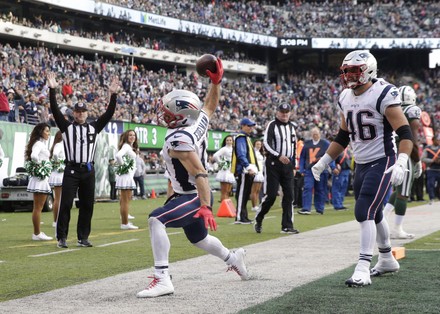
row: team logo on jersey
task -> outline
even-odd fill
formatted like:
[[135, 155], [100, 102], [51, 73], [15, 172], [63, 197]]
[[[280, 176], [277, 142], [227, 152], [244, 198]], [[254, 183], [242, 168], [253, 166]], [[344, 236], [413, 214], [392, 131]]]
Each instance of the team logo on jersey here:
[[198, 110], [198, 107], [195, 105], [187, 101], [183, 100], [177, 100], [176, 102], [176, 106], [178, 110], [176, 111], [179, 111], [185, 109], [189, 109]]

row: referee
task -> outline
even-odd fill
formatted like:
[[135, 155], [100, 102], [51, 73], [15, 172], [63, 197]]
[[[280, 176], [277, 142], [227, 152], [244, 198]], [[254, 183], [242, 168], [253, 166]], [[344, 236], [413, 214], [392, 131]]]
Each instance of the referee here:
[[265, 131], [263, 144], [266, 150], [265, 172], [266, 172], [263, 188], [265, 194], [260, 205], [260, 210], [255, 218], [256, 222], [254, 226], [256, 233], [262, 233], [262, 222], [265, 216], [269, 211], [276, 199], [280, 184], [283, 192], [282, 206], [283, 212], [281, 226], [281, 233], [296, 234], [300, 232], [293, 227], [293, 174], [295, 166], [296, 140], [296, 134], [294, 124], [289, 121], [291, 112], [291, 108], [289, 104], [282, 104], [278, 106], [275, 120], [270, 121]]
[[55, 88], [58, 86], [55, 73], [52, 72], [47, 75], [47, 82], [50, 89], [50, 107], [54, 118], [58, 127], [62, 133], [64, 148], [66, 157], [64, 175], [62, 185], [62, 192], [59, 211], [57, 220], [56, 235], [58, 241], [57, 246], [60, 248], [67, 248], [67, 240], [70, 218], [70, 213], [74, 198], [78, 194], [80, 207], [79, 211], [77, 229], [78, 246], [85, 247], [92, 247], [92, 244], [87, 240], [91, 231], [91, 222], [94, 204], [95, 181], [94, 158], [96, 147], [96, 140], [97, 136], [113, 116], [116, 106], [116, 94], [119, 87], [119, 80], [115, 77], [108, 88], [111, 95], [110, 102], [106, 112], [96, 120], [90, 123], [86, 122], [88, 115], [86, 104], [80, 103], [76, 103], [73, 110], [74, 123], [72, 123], [66, 120], [57, 105]]

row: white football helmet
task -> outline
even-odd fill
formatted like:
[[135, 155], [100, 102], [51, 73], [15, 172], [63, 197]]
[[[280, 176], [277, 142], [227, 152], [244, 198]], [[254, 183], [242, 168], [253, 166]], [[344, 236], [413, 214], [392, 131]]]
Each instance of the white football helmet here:
[[173, 90], [173, 91], [162, 97], [156, 108], [157, 120], [160, 125], [170, 128], [176, 128], [193, 125], [198, 118], [202, 107], [202, 103], [197, 95], [189, 91], [183, 90]]
[[344, 59], [340, 68], [342, 72], [340, 76], [345, 88], [350, 88], [354, 89], [359, 86], [367, 83], [373, 79], [377, 77], [377, 62], [374, 56], [367, 50], [357, 50], [349, 53]]
[[401, 105], [404, 106], [412, 105], [416, 105], [416, 102], [417, 96], [413, 88], [409, 86], [402, 86], [399, 88], [399, 92], [401, 96], [401, 101], [402, 101]]

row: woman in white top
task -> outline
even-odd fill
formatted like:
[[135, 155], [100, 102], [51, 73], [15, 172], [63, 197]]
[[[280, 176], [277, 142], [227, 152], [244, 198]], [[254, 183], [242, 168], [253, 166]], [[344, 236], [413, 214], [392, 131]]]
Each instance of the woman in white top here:
[[[0, 146], [0, 168], [2, 167], [3, 161], [3, 160], [5, 156], [4, 152], [1, 146], [1, 143]], [[3, 130], [0, 129], [0, 140], [2, 139], [3, 135]]]
[[258, 211], [259, 206], [260, 202], [260, 192], [262, 185], [264, 181], [263, 169], [264, 165], [264, 148], [261, 140], [254, 140], [254, 147], [255, 155], [259, 168], [259, 172], [255, 175], [254, 180], [252, 186], [250, 198], [252, 203], [252, 211]]
[[50, 152], [47, 147], [47, 142], [50, 136], [50, 126], [45, 123], [38, 123], [31, 132], [30, 138], [25, 151], [25, 160], [30, 177], [29, 182], [27, 187], [27, 191], [33, 193], [33, 206], [32, 219], [34, 231], [32, 236], [32, 240], [52, 240], [52, 237], [50, 237], [40, 230], [41, 213], [49, 193], [51, 193], [51, 189], [48, 180], [51, 170], [51, 165], [49, 161]]
[[62, 140], [62, 135], [61, 131], [58, 131], [55, 136], [53, 144], [50, 151], [50, 157], [52, 164], [52, 172], [49, 178], [49, 184], [53, 190], [54, 201], [53, 202], [53, 214], [54, 220], [52, 224], [53, 227], [56, 227], [56, 224], [61, 195], [65, 164], [65, 157], [64, 146]]
[[128, 130], [121, 134], [119, 144], [119, 150], [116, 155], [115, 158], [118, 165], [116, 172], [116, 189], [120, 189], [120, 208], [121, 224], [120, 228], [123, 230], [136, 230], [138, 227], [129, 222], [129, 204], [132, 198], [132, 193], [136, 186], [134, 179], [134, 175], [136, 168], [135, 164], [136, 152], [138, 149], [137, 136], [134, 130]]
[[224, 199], [228, 199], [233, 185], [235, 181], [234, 175], [230, 171], [232, 155], [233, 145], [234, 141], [232, 136], [230, 134], [223, 139], [222, 148], [216, 152], [213, 156], [214, 160], [219, 166], [219, 170], [216, 176], [216, 181], [220, 182], [221, 190], [221, 197], [220, 201], [223, 201]]

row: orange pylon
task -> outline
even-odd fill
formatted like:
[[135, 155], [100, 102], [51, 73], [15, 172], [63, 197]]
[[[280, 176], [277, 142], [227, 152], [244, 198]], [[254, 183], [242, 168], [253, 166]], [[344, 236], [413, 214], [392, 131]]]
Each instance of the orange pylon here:
[[156, 199], [157, 197], [154, 189], [152, 189], [150, 198], [152, 199]]

